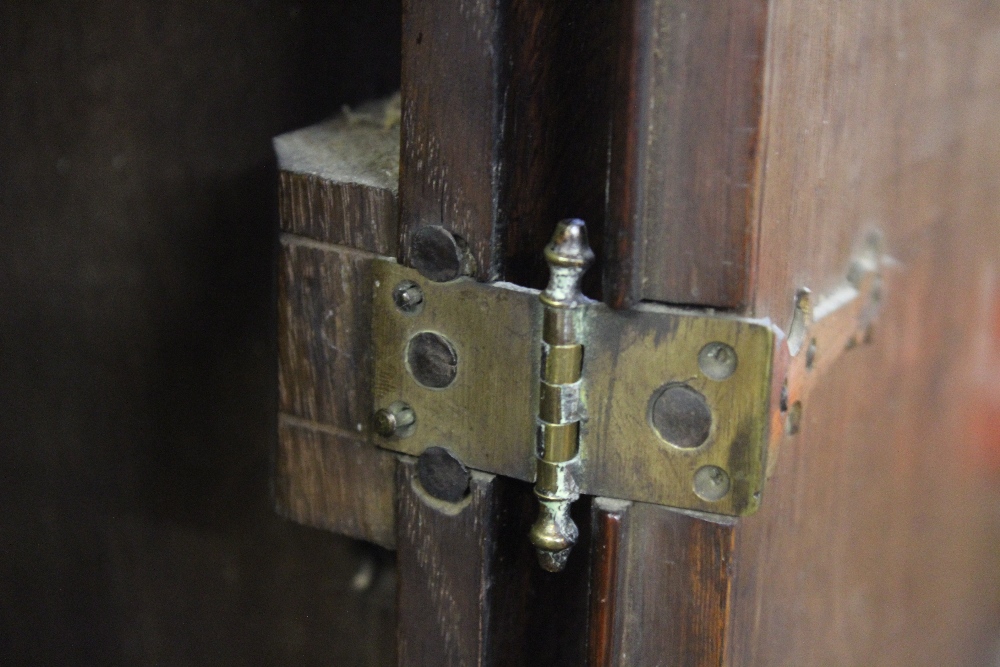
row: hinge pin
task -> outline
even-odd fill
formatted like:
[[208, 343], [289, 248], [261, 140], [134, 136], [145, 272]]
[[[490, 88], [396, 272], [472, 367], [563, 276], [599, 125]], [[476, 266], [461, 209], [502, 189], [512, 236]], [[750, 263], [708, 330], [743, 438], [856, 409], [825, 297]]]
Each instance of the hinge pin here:
[[543, 569], [554, 572], [562, 570], [580, 531], [570, 517], [570, 505], [580, 496], [572, 470], [578, 460], [580, 423], [582, 416], [580, 385], [584, 349], [577, 336], [576, 315], [581, 304], [580, 279], [595, 258], [588, 244], [586, 228], [581, 220], [569, 219], [559, 222], [544, 253], [550, 269], [550, 282], [540, 298], [544, 308], [541, 373], [539, 396], [539, 427], [536, 448], [537, 470], [535, 492], [540, 504], [539, 516], [530, 532], [531, 543], [537, 548], [539, 561]]

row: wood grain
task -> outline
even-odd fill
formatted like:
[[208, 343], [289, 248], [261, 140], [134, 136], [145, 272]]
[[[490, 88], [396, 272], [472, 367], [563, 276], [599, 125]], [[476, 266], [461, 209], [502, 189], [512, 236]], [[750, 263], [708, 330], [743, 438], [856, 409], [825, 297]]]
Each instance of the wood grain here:
[[514, 623], [500, 628], [489, 615], [495, 599], [491, 595], [494, 586], [502, 586], [502, 574], [496, 570], [503, 564], [496, 557], [504, 497], [501, 480], [494, 476], [473, 471], [469, 496], [464, 503], [449, 504], [433, 499], [420, 487], [414, 460], [401, 460], [397, 468], [397, 563], [399, 574], [398, 605], [400, 622], [397, 639], [400, 665], [436, 665], [447, 666], [499, 664], [497, 650], [511, 641], [502, 630], [517, 631]]
[[278, 265], [278, 384], [280, 423], [273, 489], [278, 512], [293, 520], [392, 548], [395, 542], [394, 517], [395, 460], [391, 454], [377, 449], [369, 440], [371, 413], [371, 263], [375, 253], [395, 255], [398, 237], [395, 187], [398, 161], [398, 130], [391, 125], [391, 99], [359, 107], [350, 118], [344, 116], [276, 138], [274, 142], [282, 169], [279, 196], [282, 233], [280, 239]]
[[279, 194], [280, 218], [283, 222], [283, 231], [329, 243], [355, 248], [366, 249], [381, 255], [395, 255], [397, 246], [397, 224], [398, 216], [396, 196], [391, 190], [353, 183], [336, 183], [316, 175], [281, 171], [280, 175]]
[[282, 412], [364, 435], [369, 432], [372, 409], [371, 383], [372, 363], [371, 351], [372, 281], [370, 264], [373, 256], [346, 248], [326, 246], [298, 237], [283, 234], [280, 245], [278, 294], [279, 407]]
[[730, 659], [733, 664], [979, 665], [994, 662], [998, 589], [996, 488], [985, 485], [965, 416], [978, 358], [982, 288], [1000, 263], [1000, 214], [994, 197], [1000, 178], [1000, 137], [994, 115], [1000, 99], [1000, 10], [977, 2], [794, 3], [778, 0], [773, 3], [768, 65], [765, 168], [755, 313], [787, 324], [794, 287], [807, 284], [822, 292], [842, 275], [853, 248], [868, 229], [881, 229], [892, 263], [886, 267], [885, 303], [871, 345], [845, 354], [804, 406], [803, 430], [783, 444], [759, 514], [744, 521], [737, 530], [734, 605]]
[[[540, 569], [527, 535], [537, 509], [531, 485], [507, 478], [473, 472], [470, 496], [463, 503], [449, 504], [430, 498], [417, 481], [415, 460], [402, 457], [397, 469], [397, 561], [399, 576], [399, 627], [400, 665], [471, 665], [575, 667], [585, 663], [589, 560], [586, 548], [577, 548], [564, 571], [556, 576]], [[575, 506], [573, 516], [581, 528], [581, 545], [589, 543], [589, 502], [583, 500]]]
[[[754, 314], [788, 326], [796, 288], [807, 285], [821, 294], [843, 281], [851, 256], [871, 229], [882, 230], [891, 261], [887, 264], [884, 307], [872, 343], [845, 354], [805, 404], [802, 431], [784, 440], [758, 514], [726, 527], [636, 503], [617, 519], [595, 502], [600, 550], [618, 541], [620, 560], [594, 569], [594, 590], [618, 590], [614, 625], [599, 617], [591, 623], [591, 656], [600, 664], [808, 665], [816, 664], [975, 665], [994, 663], [1000, 578], [996, 564], [997, 489], [987, 485], [969, 408], [982, 388], [982, 370], [1000, 255], [1000, 213], [994, 196], [1000, 183], [1000, 136], [994, 118], [1000, 99], [1000, 12], [977, 3], [800, 3], [772, 0], [757, 195], [760, 211], [748, 211], [756, 234], [746, 306]], [[725, 237], [699, 224], [688, 230], [725, 246]], [[628, 241], [649, 237], [651, 227]], [[643, 586], [628, 590], [629, 577]], [[693, 652], [673, 653], [678, 644]]]
[[384, 255], [395, 255], [398, 241], [399, 128], [395, 122], [398, 100], [391, 97], [367, 103], [322, 123], [278, 136], [273, 141], [279, 164], [279, 218], [282, 231], [328, 243], [341, 245]]
[[503, 230], [504, 279], [525, 286], [543, 289], [549, 273], [542, 254], [557, 221], [568, 217], [584, 219], [598, 260], [588, 273], [584, 287], [587, 294], [599, 299], [606, 192], [608, 135], [612, 90], [608, 83], [613, 69], [616, 2], [581, 3], [570, 0], [514, 0], [507, 10], [504, 43], [509, 56], [503, 150], [501, 207]]
[[372, 542], [390, 549], [395, 548], [394, 516], [395, 477], [395, 458], [376, 449], [364, 438], [310, 422], [304, 422], [285, 415], [279, 421], [279, 448], [274, 471], [274, 495], [278, 513], [296, 522]]
[[502, 272], [499, 236], [500, 150], [503, 122], [503, 54], [499, 0], [484, 0], [474, 3], [439, 0], [404, 0], [403, 5], [402, 114], [400, 185], [401, 255], [408, 262], [409, 239], [420, 226], [439, 225], [465, 240], [477, 265], [475, 276], [481, 280], [496, 280]]
[[629, 0], [621, 5], [615, 105], [612, 125], [607, 262], [604, 280], [606, 301], [620, 308], [644, 300], [738, 309], [748, 304], [751, 292], [750, 273], [754, 235], [755, 181], [762, 93], [763, 57], [767, 20], [768, 0], [729, 0], [708, 3], [697, 0]]
[[734, 522], [717, 523], [654, 505], [597, 499], [593, 506], [596, 542], [592, 548], [603, 552], [595, 560], [595, 577], [590, 632], [590, 665], [606, 666], [653, 665], [723, 665], [725, 642], [730, 625], [730, 573], [734, 542]]

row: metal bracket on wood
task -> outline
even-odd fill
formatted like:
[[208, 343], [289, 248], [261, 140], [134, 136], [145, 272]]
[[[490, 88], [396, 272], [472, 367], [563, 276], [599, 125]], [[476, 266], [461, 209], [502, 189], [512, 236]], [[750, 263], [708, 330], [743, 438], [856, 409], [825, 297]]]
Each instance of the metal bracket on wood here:
[[630, 311], [616, 311], [579, 295], [578, 282], [588, 263], [585, 230], [580, 221], [562, 221], [546, 253], [553, 277], [543, 293], [502, 283], [482, 284], [466, 277], [438, 283], [390, 260], [375, 261], [373, 334], [377, 446], [415, 456], [432, 447], [444, 447], [468, 467], [535, 483], [542, 511], [531, 535], [544, 568], [560, 570], [577, 535], [567, 507], [581, 493], [734, 516], [752, 514], [760, 505], [770, 454], [784, 435], [796, 433], [806, 391], [840, 353], [865, 340], [880, 297], [876, 250], [857, 260], [843, 289], [814, 304], [807, 289], [799, 292], [795, 319], [787, 336], [769, 321], [645, 303]]

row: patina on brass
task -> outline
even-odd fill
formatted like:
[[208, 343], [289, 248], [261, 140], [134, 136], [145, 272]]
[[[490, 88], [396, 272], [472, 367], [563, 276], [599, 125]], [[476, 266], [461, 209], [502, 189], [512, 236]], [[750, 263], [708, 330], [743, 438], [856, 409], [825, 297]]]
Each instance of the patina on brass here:
[[579, 532], [569, 513], [571, 504], [580, 496], [573, 474], [578, 462], [580, 425], [582, 414], [580, 385], [584, 347], [578, 339], [576, 317], [584, 300], [579, 287], [581, 278], [594, 259], [583, 222], [578, 220], [564, 220], [559, 223], [544, 253], [551, 272], [549, 284], [539, 298], [544, 307], [538, 411], [539, 433], [536, 452], [538, 472], [534, 492], [539, 502], [539, 515], [530, 532], [530, 538], [538, 553], [540, 565], [548, 571], [562, 571]]
[[[822, 300], [801, 291], [796, 317], [788, 336], [770, 322], [724, 314], [647, 304], [619, 312], [580, 296], [575, 283], [586, 263], [561, 268], [544, 294], [502, 283], [482, 284], [466, 278], [437, 283], [389, 260], [374, 261], [374, 405], [377, 411], [405, 402], [417, 417], [407, 437], [374, 435], [378, 446], [416, 456], [431, 447], [444, 447], [468, 467], [535, 483], [544, 510], [532, 538], [546, 553], [557, 554], [571, 544], [573, 528], [552, 529], [576, 494], [589, 494], [733, 516], [748, 515], [759, 508], [768, 466], [786, 433], [795, 430], [809, 389], [842, 352], [864, 342], [879, 299], [877, 251], [871, 250], [857, 260], [844, 287]], [[448, 341], [455, 351], [454, 377], [445, 388], [428, 387], [415, 380], [407, 360], [408, 343], [421, 333], [432, 333]], [[393, 293], [401, 283], [420, 291], [419, 309], [401, 309]], [[694, 403], [656, 404], [666, 394], [668, 400], [696, 397]]]

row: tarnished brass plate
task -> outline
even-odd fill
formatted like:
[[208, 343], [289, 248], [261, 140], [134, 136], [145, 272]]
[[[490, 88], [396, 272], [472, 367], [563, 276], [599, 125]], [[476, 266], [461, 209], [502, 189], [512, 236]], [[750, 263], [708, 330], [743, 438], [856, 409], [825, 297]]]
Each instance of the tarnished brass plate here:
[[[731, 515], [749, 514], [758, 508], [763, 484], [771, 404], [773, 398], [771, 370], [776, 339], [773, 329], [760, 322], [655, 306], [619, 313], [597, 303], [584, 309], [580, 324], [584, 348], [582, 392], [586, 413], [581, 434], [580, 463], [575, 477], [583, 493]], [[536, 292], [505, 285], [487, 285], [464, 279], [438, 284], [390, 261], [376, 261], [375, 270], [373, 346], [375, 362], [374, 402], [377, 409], [402, 401], [413, 407], [417, 426], [404, 438], [375, 436], [378, 446], [414, 456], [435, 445], [447, 448], [469, 467], [534, 482], [539, 376], [541, 310]], [[703, 397], [712, 417], [703, 443], [691, 449], [671, 445], [651, 423], [651, 404], [667, 386], [685, 386]], [[451, 385], [437, 390], [419, 384], [408, 367], [407, 346], [411, 338], [427, 331], [446, 337], [457, 354], [457, 372]], [[733, 374], [721, 380], [709, 379], [699, 367], [699, 352], [713, 341], [728, 344], [738, 358]], [[419, 308], [407, 313], [396, 306], [392, 293], [405, 280], [417, 284], [424, 294]], [[710, 485], [696, 493], [696, 478]]]
[[[588, 308], [584, 338], [583, 403], [588, 411], [581, 437], [582, 470], [576, 478], [586, 493], [731, 515], [754, 513], [759, 505], [763, 486], [772, 388], [771, 369], [776, 336], [770, 327], [757, 322], [651, 306], [636, 311], [618, 312], [596, 303]], [[661, 390], [670, 386], [691, 388], [703, 397], [712, 414], [707, 439], [697, 447], [685, 448], [668, 443], [651, 425], [651, 403]], [[699, 367], [699, 354], [706, 345], [721, 342], [736, 351], [736, 369], [724, 380], [709, 379]], [[707, 501], [695, 492], [696, 473], [708, 465], [719, 469], [728, 480], [729, 490], [719, 500]]]
[[[536, 292], [481, 284], [466, 278], [444, 283], [431, 282], [412, 270], [388, 261], [374, 261], [373, 349], [375, 362], [374, 403], [377, 410], [399, 400], [410, 405], [416, 414], [416, 425], [409, 437], [401, 438], [376, 436], [378, 446], [416, 456], [432, 445], [447, 448], [469, 467], [533, 482], [535, 473], [534, 446], [540, 354], [541, 307]], [[412, 337], [424, 332], [438, 333], [449, 340], [457, 353], [457, 372], [451, 385], [441, 389], [428, 388], [418, 383], [408, 367], [407, 346]], [[392, 292], [405, 280], [417, 284], [423, 293], [423, 301], [413, 313], [402, 312], [395, 304]]]

